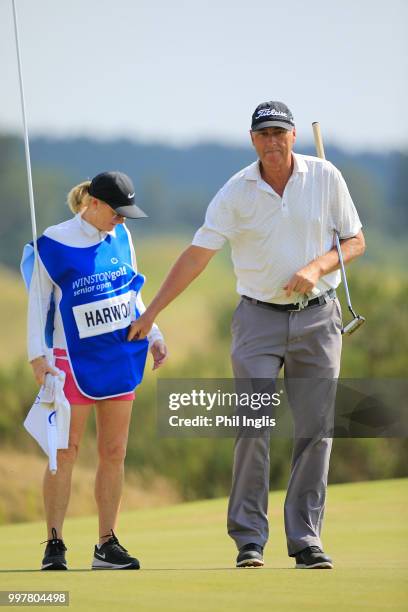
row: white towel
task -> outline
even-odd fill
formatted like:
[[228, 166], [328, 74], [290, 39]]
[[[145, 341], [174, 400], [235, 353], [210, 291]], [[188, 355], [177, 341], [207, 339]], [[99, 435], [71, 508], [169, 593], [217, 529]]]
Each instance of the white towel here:
[[57, 470], [57, 449], [67, 449], [69, 441], [70, 419], [70, 405], [63, 391], [65, 379], [65, 373], [54, 366], [58, 373], [57, 375], [47, 374], [45, 378], [45, 383], [40, 389], [39, 393], [24, 422], [24, 426], [26, 429], [38, 443], [49, 458], [49, 467], [51, 472], [55, 473]]

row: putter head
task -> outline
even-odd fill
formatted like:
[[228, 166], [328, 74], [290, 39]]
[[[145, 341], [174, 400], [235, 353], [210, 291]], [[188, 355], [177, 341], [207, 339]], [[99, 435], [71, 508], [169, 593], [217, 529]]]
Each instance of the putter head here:
[[342, 329], [342, 334], [345, 335], [350, 335], [356, 331], [359, 327], [364, 324], [366, 320], [363, 316], [357, 315], [356, 314], [355, 318]]

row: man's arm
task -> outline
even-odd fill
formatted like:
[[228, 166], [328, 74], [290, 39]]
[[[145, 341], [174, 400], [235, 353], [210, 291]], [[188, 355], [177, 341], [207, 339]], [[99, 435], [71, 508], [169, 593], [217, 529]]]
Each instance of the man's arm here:
[[[319, 257], [294, 274], [290, 280], [284, 288], [288, 297], [294, 292], [305, 294], [311, 292], [321, 277], [340, 268], [340, 263], [336, 247], [333, 247], [330, 251]], [[365, 240], [361, 229], [356, 236], [341, 241], [341, 247], [344, 263], [344, 265], [364, 254], [365, 248]]]
[[194, 246], [189, 246], [180, 256], [171, 269], [165, 280], [154, 298], [143, 314], [136, 321], [132, 322], [128, 335], [128, 340], [132, 340], [136, 338], [141, 339], [145, 337], [149, 332], [157, 315], [172, 301], [181, 293], [185, 290], [190, 283], [204, 270], [210, 260], [215, 254], [217, 250]]

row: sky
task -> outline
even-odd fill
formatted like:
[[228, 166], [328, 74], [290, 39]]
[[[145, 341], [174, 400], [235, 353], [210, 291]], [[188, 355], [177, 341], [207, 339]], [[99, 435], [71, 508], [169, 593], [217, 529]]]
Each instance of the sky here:
[[[62, 137], [88, 136], [103, 139], [122, 137], [145, 142], [160, 142], [180, 146], [205, 141], [241, 144], [247, 143], [251, 115], [258, 103], [269, 100], [283, 100], [294, 113], [299, 142], [311, 142], [311, 122], [320, 121], [325, 141], [352, 150], [408, 150], [408, 36], [408, 0], [254, 0], [15, 0], [17, 8], [29, 134]], [[1, 63], [0, 132], [22, 134], [22, 125], [12, 8], [12, 0], [0, 0], [0, 51]]]

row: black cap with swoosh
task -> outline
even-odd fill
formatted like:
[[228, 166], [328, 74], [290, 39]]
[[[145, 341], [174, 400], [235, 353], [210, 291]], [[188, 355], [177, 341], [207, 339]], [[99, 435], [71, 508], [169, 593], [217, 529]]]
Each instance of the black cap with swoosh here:
[[145, 218], [148, 216], [134, 203], [135, 191], [132, 181], [126, 174], [116, 171], [110, 172], [104, 172], [99, 174], [93, 178], [88, 189], [90, 195], [108, 204], [117, 214], [127, 218]]

